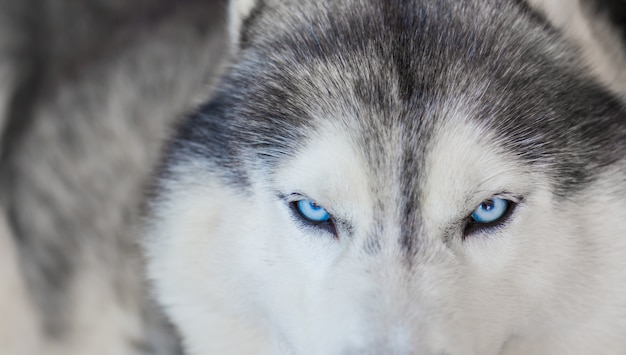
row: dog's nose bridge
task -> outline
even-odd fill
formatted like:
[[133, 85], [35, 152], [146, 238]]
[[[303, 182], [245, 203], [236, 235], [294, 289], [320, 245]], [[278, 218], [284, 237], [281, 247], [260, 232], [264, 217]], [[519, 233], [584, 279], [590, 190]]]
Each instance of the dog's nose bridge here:
[[[422, 215], [416, 195], [404, 200], [399, 203], [387, 201], [387, 203], [380, 203], [381, 207], [380, 215], [375, 219], [365, 243], [365, 250], [371, 255], [386, 250], [392, 252], [395, 257], [401, 256], [410, 259], [414, 258], [420, 248], [420, 239], [423, 234]], [[409, 265], [413, 262], [409, 260]]]
[[415, 328], [406, 313], [397, 310], [385, 310], [386, 306], [382, 305], [380, 311], [372, 317], [366, 320], [367, 325], [360, 329], [362, 333], [357, 336], [352, 338], [353, 342], [347, 343], [339, 354], [344, 355], [352, 354], [367, 355], [391, 354], [396, 355], [406, 355], [415, 354]]
[[400, 258], [409, 260], [403, 261], [403, 265], [411, 265], [418, 251], [420, 247], [420, 238], [424, 233], [421, 223], [421, 216], [414, 212], [413, 207], [404, 208], [400, 206], [397, 211], [382, 213], [380, 220], [375, 219], [363, 241], [362, 250], [368, 255], [378, 257], [382, 254], [388, 253], [395, 259]]

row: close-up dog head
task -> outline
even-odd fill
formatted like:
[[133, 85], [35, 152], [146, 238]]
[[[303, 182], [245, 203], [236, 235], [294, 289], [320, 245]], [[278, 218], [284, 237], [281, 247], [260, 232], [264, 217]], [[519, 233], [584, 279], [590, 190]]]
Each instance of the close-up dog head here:
[[322, 355], [626, 355], [626, 3], [622, 0], [0, 0], [0, 314], [0, 355], [211, 355], [215, 354]]
[[626, 110], [619, 94], [592, 74], [579, 49], [539, 10], [519, 1], [307, 1], [269, 0], [234, 2], [230, 7], [231, 64], [211, 97], [182, 121], [168, 146], [150, 201], [144, 245], [154, 294], [180, 332], [190, 355], [213, 354], [555, 354], [622, 353], [626, 332], [626, 224], [625, 154], [626, 150]]

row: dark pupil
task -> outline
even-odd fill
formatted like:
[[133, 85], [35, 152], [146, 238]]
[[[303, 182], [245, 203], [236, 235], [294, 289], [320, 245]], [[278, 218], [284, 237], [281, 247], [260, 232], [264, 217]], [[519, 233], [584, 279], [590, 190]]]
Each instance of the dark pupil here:
[[490, 201], [483, 202], [482, 205], [484, 210], [489, 211], [493, 208], [494, 204], [493, 200], [488, 200]]

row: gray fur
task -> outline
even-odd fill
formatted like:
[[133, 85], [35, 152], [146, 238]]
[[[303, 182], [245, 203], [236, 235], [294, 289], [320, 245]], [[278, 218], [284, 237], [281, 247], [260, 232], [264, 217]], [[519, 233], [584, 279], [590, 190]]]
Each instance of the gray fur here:
[[[0, 41], [3, 51], [0, 60], [0, 76], [11, 75], [14, 81], [3, 80], [3, 114], [0, 127], [4, 127], [0, 163], [0, 195], [19, 254], [19, 260], [36, 308], [41, 311], [43, 336], [63, 350], [63, 343], [75, 343], [60, 353], [96, 353], [80, 347], [81, 339], [72, 339], [82, 325], [74, 323], [82, 301], [72, 294], [81, 288], [81, 275], [92, 272], [102, 276], [94, 281], [99, 288], [113, 290], [114, 297], [103, 301], [117, 305], [144, 326], [143, 334], [129, 334], [127, 339], [102, 339], [108, 343], [128, 344], [128, 353], [172, 354], [176, 352], [176, 340], [147, 295], [140, 269], [141, 262], [135, 246], [141, 201], [150, 173], [156, 164], [162, 144], [178, 117], [206, 95], [219, 70], [219, 64], [226, 53], [224, 40], [225, 4], [218, 2], [185, 1], [176, 3], [149, 1], [129, 2], [119, 1], [18, 1], [1, 2], [7, 21], [1, 21]], [[103, 304], [101, 309], [91, 309], [92, 323], [97, 324], [108, 304]]]
[[[555, 188], [565, 195], [590, 181], [596, 171], [623, 158], [625, 136], [623, 103], [588, 74], [575, 49], [541, 16], [519, 2], [493, 1], [460, 4], [456, 2], [364, 2], [359, 4], [318, 2], [269, 1], [262, 2], [257, 15], [251, 18], [242, 33], [242, 49], [239, 59], [223, 81], [212, 101], [187, 120], [169, 153], [171, 164], [190, 159], [213, 160], [237, 176], [236, 182], [244, 181], [245, 175], [236, 161], [258, 158], [271, 166], [302, 144], [309, 128], [318, 125], [313, 119], [322, 115], [359, 118], [344, 124], [357, 130], [365, 152], [373, 162], [382, 154], [375, 149], [383, 145], [386, 127], [398, 125], [411, 134], [406, 141], [407, 159], [420, 159], [428, 145], [428, 137], [434, 121], [445, 119], [444, 104], [468, 104], [473, 118], [497, 132], [507, 147], [529, 163], [554, 172]], [[419, 179], [420, 162], [406, 161], [407, 180]], [[276, 15], [284, 20], [275, 22]]]

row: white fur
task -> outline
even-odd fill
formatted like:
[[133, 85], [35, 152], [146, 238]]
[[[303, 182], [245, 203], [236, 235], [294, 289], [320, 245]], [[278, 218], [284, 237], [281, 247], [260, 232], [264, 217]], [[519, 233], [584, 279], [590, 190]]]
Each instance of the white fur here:
[[[625, 203], [610, 181], [619, 175], [608, 172], [597, 183], [572, 201], [558, 201], [550, 190], [550, 181], [540, 173], [530, 171], [499, 148], [491, 133], [460, 115], [452, 122], [437, 127], [424, 174], [422, 204], [423, 226], [412, 270], [405, 266], [398, 240], [400, 217], [397, 200], [401, 197], [395, 160], [400, 147], [389, 139], [385, 173], [374, 174], [348, 131], [336, 126], [323, 127], [293, 159], [285, 162], [276, 174], [252, 176], [252, 194], [220, 183], [218, 178], [189, 165], [178, 166], [180, 180], [165, 186], [164, 200], [158, 204], [147, 247], [149, 255], [149, 273], [155, 284], [158, 297], [183, 335], [190, 354], [337, 354], [352, 353], [435, 354], [519, 355], [524, 354], [621, 354], [626, 345], [626, 299], [623, 295], [626, 278]], [[508, 224], [500, 229], [462, 239], [459, 222], [484, 200], [504, 191], [511, 197], [524, 197]], [[277, 193], [298, 192], [316, 201], [353, 227], [352, 234], [340, 227], [338, 240], [326, 232], [301, 227]], [[384, 221], [384, 234], [379, 236], [381, 250], [371, 255], [362, 250], [376, 219]]]

